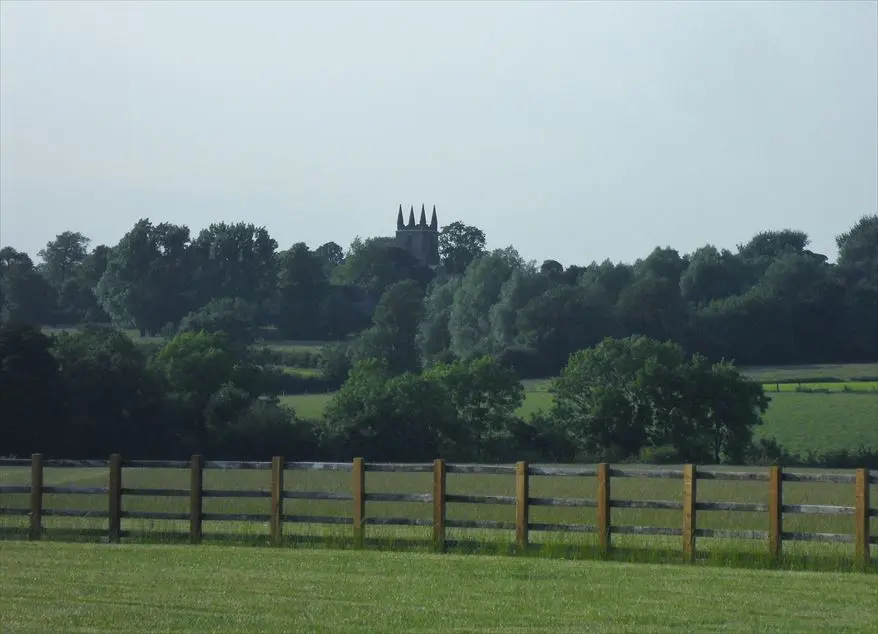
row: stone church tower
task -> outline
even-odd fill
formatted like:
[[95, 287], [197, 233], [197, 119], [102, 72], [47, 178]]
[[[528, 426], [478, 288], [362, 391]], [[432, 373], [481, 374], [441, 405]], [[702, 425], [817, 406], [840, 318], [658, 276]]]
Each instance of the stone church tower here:
[[397, 221], [397, 229], [394, 242], [395, 246], [406, 250], [419, 260], [423, 265], [433, 267], [439, 264], [438, 224], [435, 206], [434, 204], [431, 221], [428, 226], [424, 204], [422, 208], [419, 222], [415, 225], [414, 207], [411, 208], [408, 223], [404, 223], [402, 206], [400, 204]]

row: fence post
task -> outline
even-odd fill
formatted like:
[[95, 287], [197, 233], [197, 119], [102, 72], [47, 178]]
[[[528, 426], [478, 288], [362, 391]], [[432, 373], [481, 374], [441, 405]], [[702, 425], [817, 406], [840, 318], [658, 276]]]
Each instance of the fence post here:
[[42, 532], [42, 525], [41, 521], [42, 513], [43, 466], [43, 455], [36, 453], [32, 455], [31, 468], [30, 512], [30, 528], [29, 535], [31, 540], [40, 540]]
[[353, 516], [354, 544], [356, 548], [362, 548], [364, 544], [365, 492], [365, 467], [363, 458], [354, 458], [352, 470], [352, 490], [354, 507]]
[[778, 559], [782, 553], [783, 512], [782, 477], [782, 468], [779, 466], [771, 466], [769, 474], [769, 553], [774, 559]]
[[695, 465], [685, 464], [683, 472], [683, 548], [684, 560], [688, 563], [694, 562], [696, 557], [696, 511], [697, 489], [697, 474]]
[[435, 459], [434, 464], [433, 503], [433, 538], [435, 550], [441, 552], [445, 550], [446, 491], [446, 467], [444, 459]]
[[191, 459], [190, 492], [190, 543], [197, 544], [201, 542], [202, 538], [202, 502], [203, 480], [203, 457], [200, 455], [193, 455]]
[[610, 502], [611, 496], [609, 467], [608, 463], [600, 463], [597, 467], [597, 478], [598, 482], [597, 499], [597, 527], [600, 549], [603, 554], [608, 554], [611, 548], [610, 531]]
[[516, 543], [518, 547], [523, 550], [527, 548], [528, 544], [528, 534], [529, 512], [528, 504], [529, 492], [528, 465], [527, 461], [521, 461], [516, 464]]
[[856, 561], [864, 571], [870, 566], [870, 502], [869, 479], [870, 474], [868, 469], [857, 469], [855, 487], [855, 517]]
[[271, 542], [276, 545], [279, 545], [282, 539], [283, 521], [283, 502], [284, 480], [284, 457], [275, 455], [272, 459], [271, 492], [271, 517], [270, 532]]
[[121, 456], [118, 454], [111, 454], [109, 464], [109, 483], [108, 492], [109, 496], [108, 505], [108, 538], [110, 543], [119, 543], [121, 535], [121, 489], [122, 479]]

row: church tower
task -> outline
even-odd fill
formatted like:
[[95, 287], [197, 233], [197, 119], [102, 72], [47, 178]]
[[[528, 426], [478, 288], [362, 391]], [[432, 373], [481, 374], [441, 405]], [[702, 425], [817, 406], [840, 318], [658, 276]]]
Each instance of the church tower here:
[[435, 204], [433, 208], [431, 221], [427, 223], [425, 207], [422, 203], [419, 221], [415, 224], [415, 217], [414, 206], [411, 207], [407, 223], [404, 222], [402, 204], [399, 207], [395, 240], [395, 246], [406, 250], [414, 256], [423, 265], [433, 267], [439, 265], [438, 232], [438, 225]]

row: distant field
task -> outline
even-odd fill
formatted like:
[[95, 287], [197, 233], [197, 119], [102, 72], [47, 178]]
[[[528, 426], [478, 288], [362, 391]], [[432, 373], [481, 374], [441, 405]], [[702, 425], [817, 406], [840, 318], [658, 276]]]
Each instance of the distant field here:
[[845, 381], [867, 380], [878, 381], [878, 363], [867, 363], [863, 364], [819, 364], [788, 366], [756, 367], [742, 367], [742, 372], [754, 379], [767, 383], [782, 381], [809, 381], [831, 379]]
[[[793, 451], [803, 453], [809, 451], [824, 452], [843, 449], [855, 449], [862, 445], [868, 447], [878, 447], [878, 382], [803, 384], [803, 388], [833, 392], [796, 392], [796, 384], [782, 384], [779, 394], [774, 383], [765, 386], [772, 400], [765, 417], [765, 424], [757, 432], [757, 437], [773, 437], [784, 446]], [[333, 394], [329, 393], [281, 396], [281, 402], [295, 409], [300, 416], [312, 419], [320, 419]], [[525, 381], [526, 399], [517, 414], [526, 417], [540, 410], [550, 410], [553, 396], [547, 391], [548, 381]]]
[[74, 631], [115, 634], [124, 631], [241, 633], [246, 632], [367, 632], [377, 634], [403, 632], [547, 632], [755, 632], [801, 633], [816, 632], [871, 633], [878, 618], [875, 579], [853, 574], [747, 570], [701, 567], [401, 553], [202, 546], [132, 545], [112, 547], [98, 545], [17, 542], [0, 544], [4, 572], [0, 579], [0, 631], [25, 633]]
[[773, 436], [785, 447], [800, 454], [809, 451], [824, 452], [845, 449], [852, 450], [862, 446], [878, 449], [878, 397], [874, 394], [829, 394], [787, 393], [771, 394], [771, 405], [766, 413], [764, 426], [757, 430], [757, 437]]

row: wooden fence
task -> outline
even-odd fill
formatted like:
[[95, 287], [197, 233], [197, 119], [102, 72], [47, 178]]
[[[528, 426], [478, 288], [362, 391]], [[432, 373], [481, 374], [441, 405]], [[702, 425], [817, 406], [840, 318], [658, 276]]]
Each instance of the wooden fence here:
[[[539, 466], [521, 462], [511, 465], [446, 464], [442, 459], [426, 464], [368, 463], [358, 457], [350, 463], [314, 462], [285, 462], [281, 456], [266, 462], [206, 461], [198, 454], [189, 461], [164, 461], [124, 460], [116, 453], [107, 460], [46, 460], [38, 453], [30, 459], [0, 459], [0, 467], [31, 466], [31, 485], [0, 487], [0, 494], [30, 494], [30, 508], [0, 508], [0, 515], [30, 516], [30, 539], [41, 539], [43, 516], [107, 518], [109, 542], [117, 542], [126, 534], [121, 527], [122, 519], [188, 520], [190, 542], [201, 542], [203, 521], [269, 522], [271, 541], [281, 542], [284, 523], [331, 524], [351, 525], [355, 545], [362, 546], [367, 525], [432, 526], [434, 546], [441, 551], [446, 546], [446, 528], [466, 528], [514, 530], [517, 548], [527, 548], [530, 531], [597, 533], [600, 549], [610, 551], [612, 534], [680, 536], [684, 561], [694, 561], [696, 537], [764, 540], [771, 556], [780, 557], [784, 540], [853, 543], [856, 563], [866, 568], [870, 561], [870, 545], [878, 543], [878, 537], [870, 536], [870, 517], [878, 517], [878, 509], [870, 508], [869, 484], [878, 484], [878, 475], [861, 468], [853, 475], [786, 472], [777, 466], [764, 471], [735, 472], [700, 468], [689, 464], [678, 470], [613, 468], [604, 463], [595, 467]], [[783, 504], [783, 482], [850, 484], [854, 487], [855, 506]], [[697, 502], [697, 482], [701, 480], [768, 482], [769, 503]], [[683, 500], [623, 500], [611, 498], [612, 478], [657, 478], [682, 480]], [[448, 473], [506, 475], [515, 477], [515, 495], [457, 495], [446, 492], [446, 477]], [[532, 497], [529, 491], [530, 476], [597, 478], [597, 499]], [[284, 472], [293, 470], [351, 472], [351, 493], [284, 490]], [[433, 473], [433, 493], [367, 493], [366, 472]], [[271, 470], [271, 490], [212, 490], [203, 488], [204, 470]], [[123, 468], [188, 469], [191, 483], [189, 489], [124, 488]], [[854, 516], [854, 534], [784, 532], [784, 514], [810, 514]], [[737, 511], [769, 514], [769, 531], [698, 528], [696, 518], [700, 511]], [[681, 510], [681, 528], [611, 524], [611, 508]], [[45, 468], [108, 468], [108, 487], [43, 486]], [[447, 503], [514, 505], [515, 522], [447, 519]], [[534, 506], [596, 508], [596, 524], [554, 524], [530, 522], [529, 509]], [[352, 505], [351, 517], [293, 515], [284, 513], [284, 499], [350, 501]], [[203, 498], [271, 498], [270, 514], [203, 513]], [[434, 518], [370, 517], [366, 515], [366, 502], [416, 502], [432, 504]], [[189, 513], [122, 510], [122, 496], [189, 497]], [[43, 494], [108, 495], [107, 511], [43, 508]]]

